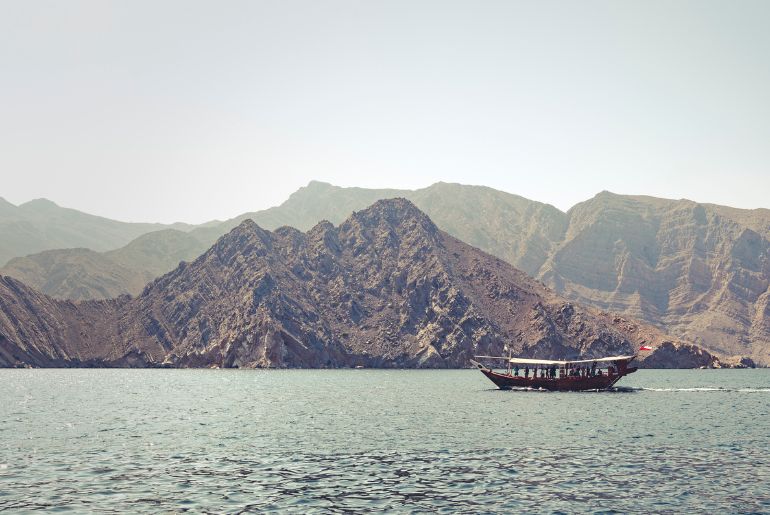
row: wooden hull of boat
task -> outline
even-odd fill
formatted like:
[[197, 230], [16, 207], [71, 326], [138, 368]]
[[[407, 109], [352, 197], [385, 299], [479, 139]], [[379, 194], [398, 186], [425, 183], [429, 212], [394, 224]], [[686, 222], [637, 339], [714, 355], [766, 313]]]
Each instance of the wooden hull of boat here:
[[637, 367], [628, 367], [619, 374], [588, 377], [566, 377], [554, 379], [544, 378], [527, 378], [498, 373], [486, 368], [479, 369], [482, 373], [501, 389], [541, 389], [555, 391], [597, 391], [609, 389], [623, 377], [636, 371]]

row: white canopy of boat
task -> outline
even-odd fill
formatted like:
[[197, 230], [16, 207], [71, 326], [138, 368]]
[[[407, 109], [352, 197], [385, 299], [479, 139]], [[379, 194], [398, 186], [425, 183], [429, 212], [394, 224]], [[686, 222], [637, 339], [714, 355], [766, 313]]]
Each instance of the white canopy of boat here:
[[628, 361], [636, 357], [632, 355], [630, 356], [617, 356], [591, 359], [575, 360], [545, 360], [524, 358], [493, 356], [474, 356], [478, 359], [502, 359], [514, 364], [562, 365], [577, 364], [588, 364], [596, 362]]

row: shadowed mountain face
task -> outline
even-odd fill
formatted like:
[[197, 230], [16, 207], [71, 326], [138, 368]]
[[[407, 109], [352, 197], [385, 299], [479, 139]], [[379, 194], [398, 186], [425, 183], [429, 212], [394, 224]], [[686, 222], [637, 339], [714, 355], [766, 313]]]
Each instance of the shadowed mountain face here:
[[82, 247], [97, 251], [104, 251], [116, 248], [126, 244], [135, 238], [148, 232], [166, 228], [189, 230], [192, 226], [181, 224], [168, 225], [143, 223], [126, 223], [91, 215], [72, 209], [63, 208], [48, 200], [38, 199], [16, 206], [0, 198], [0, 266], [12, 258], [52, 249], [73, 248]]
[[568, 303], [514, 267], [442, 232], [410, 202], [398, 199], [380, 202], [352, 216], [338, 227], [324, 221], [305, 233], [287, 227], [269, 233], [247, 219], [192, 263], [184, 264], [148, 285], [139, 297], [83, 302], [55, 301], [7, 277], [0, 280], [0, 365], [69, 365], [274, 367], [365, 366], [432, 367], [466, 366], [472, 354], [501, 353], [503, 344], [511, 342], [517, 354], [557, 357], [595, 356], [630, 352], [642, 342], [657, 345], [669, 355], [666, 366], [698, 366], [712, 363], [710, 354], [667, 338], [654, 328]]
[[[747, 355], [762, 364], [770, 365], [770, 257], [770, 211], [737, 209], [693, 202], [616, 195], [604, 192], [564, 213], [550, 206], [484, 187], [439, 183], [418, 191], [341, 188], [315, 181], [294, 193], [282, 206], [242, 216], [219, 225], [194, 229], [188, 236], [199, 243], [180, 249], [161, 231], [143, 236], [146, 245], [163, 249], [182, 260], [189, 260], [248, 217], [269, 230], [287, 224], [307, 231], [323, 218], [338, 223], [378, 199], [398, 195], [410, 199], [443, 230], [510, 263], [538, 279], [569, 299], [644, 320], [664, 330], [724, 355]], [[107, 298], [121, 293], [138, 294], [143, 280], [173, 269], [175, 259], [145, 262], [143, 255], [127, 253], [116, 267], [88, 263], [69, 268], [59, 265], [71, 259], [64, 255], [61, 260], [32, 256], [15, 260], [0, 270], [59, 298]], [[123, 269], [132, 271], [130, 282]]]

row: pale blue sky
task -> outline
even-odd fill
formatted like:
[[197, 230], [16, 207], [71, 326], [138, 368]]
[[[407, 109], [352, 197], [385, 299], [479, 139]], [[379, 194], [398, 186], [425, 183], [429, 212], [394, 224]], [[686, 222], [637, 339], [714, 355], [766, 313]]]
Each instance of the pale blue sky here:
[[750, 208], [770, 205], [770, 1], [742, 1], [377, 1], [70, 1], [1, 0], [0, 17], [0, 196], [16, 203], [43, 196], [70, 207], [124, 220], [201, 222], [275, 205], [313, 178], [345, 186], [417, 188], [440, 180], [490, 186], [566, 208], [603, 190], [697, 200]]

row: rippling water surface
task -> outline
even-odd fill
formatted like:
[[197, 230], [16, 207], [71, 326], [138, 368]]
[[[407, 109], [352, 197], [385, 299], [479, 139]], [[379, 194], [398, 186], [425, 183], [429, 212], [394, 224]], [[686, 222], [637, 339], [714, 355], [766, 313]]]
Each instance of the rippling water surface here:
[[770, 370], [641, 371], [622, 380], [617, 392], [573, 393], [497, 391], [478, 371], [294, 370], [290, 371], [203, 370], [0, 370], [0, 510], [67, 509], [78, 511], [269, 511], [314, 512], [374, 510], [469, 512], [770, 512]]

